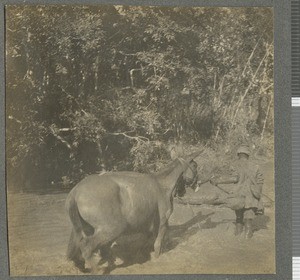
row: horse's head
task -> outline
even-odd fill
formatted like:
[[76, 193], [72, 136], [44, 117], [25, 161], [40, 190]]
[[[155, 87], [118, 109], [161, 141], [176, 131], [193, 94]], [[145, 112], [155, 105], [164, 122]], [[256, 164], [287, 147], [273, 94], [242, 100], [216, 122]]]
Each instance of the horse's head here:
[[189, 164], [188, 168], [183, 172], [183, 178], [184, 180], [186, 185], [191, 185], [197, 178], [198, 173], [197, 172], [198, 165], [193, 159]]
[[198, 165], [194, 159], [198, 157], [199, 155], [203, 153], [204, 149], [197, 151], [190, 154], [184, 157], [177, 159], [180, 161], [183, 168], [183, 171], [180, 177], [178, 178], [175, 189], [175, 195], [182, 196], [186, 193], [186, 187], [189, 187], [194, 188], [197, 182], [198, 177], [198, 173], [197, 171]]
[[186, 156], [178, 158], [181, 164], [183, 169], [183, 173], [185, 178], [191, 179], [195, 178], [196, 175], [197, 177], [197, 168], [198, 166], [194, 159], [200, 155], [204, 150], [205, 149], [203, 149]]
[[[197, 164], [193, 159], [200, 155], [204, 151], [201, 150], [184, 157], [180, 157], [176, 159], [160, 171], [156, 173], [157, 178], [161, 186], [169, 192], [174, 194], [174, 190], [176, 192], [177, 187], [179, 188], [183, 181], [184, 181], [183, 176], [192, 180], [197, 180], [196, 175], [197, 177]], [[185, 182], [183, 185], [185, 186]]]
[[176, 187], [176, 193], [179, 197], [183, 196], [186, 192], [186, 187], [191, 187], [192, 189], [195, 184], [196, 184], [198, 176], [197, 167], [198, 169], [198, 164], [193, 159], [188, 163], [188, 167], [187, 168], [178, 179]]

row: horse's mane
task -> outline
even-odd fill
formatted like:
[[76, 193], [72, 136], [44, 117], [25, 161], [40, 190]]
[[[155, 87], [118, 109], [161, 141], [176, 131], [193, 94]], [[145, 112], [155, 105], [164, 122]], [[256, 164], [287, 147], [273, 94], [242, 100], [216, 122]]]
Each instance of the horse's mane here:
[[177, 165], [179, 163], [178, 159], [175, 159], [175, 160], [168, 164], [156, 173], [156, 175], [161, 176], [165, 176], [169, 175], [174, 169], [176, 164]]

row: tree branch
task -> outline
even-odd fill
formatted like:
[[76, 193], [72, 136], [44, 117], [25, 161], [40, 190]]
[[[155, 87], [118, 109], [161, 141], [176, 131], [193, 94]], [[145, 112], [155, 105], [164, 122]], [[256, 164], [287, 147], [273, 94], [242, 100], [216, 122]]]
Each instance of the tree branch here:
[[263, 127], [261, 134], [261, 140], [263, 140], [264, 136], [264, 134], [266, 127], [267, 122], [269, 115], [270, 110], [273, 99], [273, 95], [272, 95], [269, 102], [266, 115], [264, 122]]
[[62, 132], [72, 131], [76, 130], [76, 126], [75, 128], [63, 128], [57, 129], [57, 131]]
[[56, 129], [53, 125], [49, 127], [50, 130], [53, 135], [54, 136], [64, 144], [68, 147], [67, 148], [71, 150], [72, 148], [71, 146], [67, 141], [57, 134], [57, 131], [60, 131], [60, 129]]
[[9, 114], [8, 119], [13, 120], [20, 124], [22, 124], [22, 122], [14, 117], [10, 115]]
[[126, 133], [130, 133], [128, 132], [119, 132], [117, 133], [109, 133], [107, 134], [114, 135], [121, 135], [127, 138], [138, 141], [139, 142], [141, 141], [146, 142], [150, 142], [150, 139], [146, 137], [142, 136], [131, 136]]
[[253, 76], [252, 75], [252, 80], [250, 82], [243, 95], [242, 97], [241, 95], [240, 101], [239, 101], [235, 112], [233, 116], [231, 124], [231, 129], [234, 126], [236, 117], [241, 105], [242, 105], [243, 102], [249, 91], [252, 86], [254, 79], [255, 81], [256, 76], [264, 61], [268, 55], [268, 50], [262, 59], [255, 72]]

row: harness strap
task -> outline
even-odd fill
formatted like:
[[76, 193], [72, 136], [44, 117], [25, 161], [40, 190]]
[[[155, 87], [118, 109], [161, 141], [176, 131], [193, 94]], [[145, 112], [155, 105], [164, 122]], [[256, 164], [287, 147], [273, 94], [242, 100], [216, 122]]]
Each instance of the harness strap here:
[[190, 169], [192, 172], [194, 177], [196, 177], [197, 173], [192, 169], [189, 163], [186, 163], [188, 162], [184, 159], [180, 157], [178, 157], [178, 160], [181, 161], [182, 164], [182, 162], [188, 166], [187, 170], [188, 169]]

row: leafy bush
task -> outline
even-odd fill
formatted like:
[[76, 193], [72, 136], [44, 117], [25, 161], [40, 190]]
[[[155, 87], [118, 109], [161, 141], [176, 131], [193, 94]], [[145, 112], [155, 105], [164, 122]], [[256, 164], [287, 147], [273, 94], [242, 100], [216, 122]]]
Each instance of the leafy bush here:
[[17, 6], [9, 5], [6, 10], [7, 76], [6, 112], [7, 116], [7, 161], [9, 180], [13, 180], [14, 174], [20, 177], [15, 183], [17, 189], [24, 189], [26, 185], [38, 188], [72, 185], [87, 174], [104, 170], [135, 170], [148, 172], [157, 170], [170, 159], [167, 141], [181, 141], [186, 153], [204, 142], [208, 144], [204, 155], [198, 159], [204, 177], [233, 156], [237, 145], [245, 141], [251, 143], [258, 156], [272, 156], [273, 138], [273, 16], [271, 8], [163, 7], [146, 7], [102, 5], [96, 6], [38, 6]]

